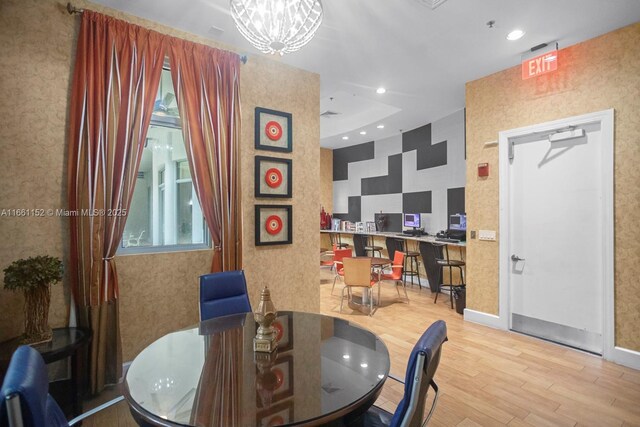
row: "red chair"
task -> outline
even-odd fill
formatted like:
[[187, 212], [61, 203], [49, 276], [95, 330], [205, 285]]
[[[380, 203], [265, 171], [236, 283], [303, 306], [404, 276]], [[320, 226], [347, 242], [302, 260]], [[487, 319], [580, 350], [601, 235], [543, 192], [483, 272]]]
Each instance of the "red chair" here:
[[[329, 266], [331, 271], [333, 270], [334, 266], [334, 261], [333, 257], [330, 259], [320, 260], [320, 265], [321, 267], [325, 267]], [[337, 250], [337, 246], [334, 244], [332, 248], [332, 251], [324, 252], [321, 253], [321, 257], [324, 256], [334, 255], [336, 250]]]
[[350, 258], [353, 256], [351, 248], [347, 249], [338, 249], [334, 250], [334, 254], [333, 261], [336, 274], [334, 278], [334, 282], [332, 288], [331, 294], [333, 295], [333, 291], [335, 287], [336, 281], [338, 277], [344, 277], [343, 262], [343, 258]]
[[397, 287], [402, 286], [405, 294], [406, 301], [408, 304], [409, 300], [407, 293], [405, 283], [403, 280], [403, 269], [404, 263], [405, 253], [399, 251], [395, 251], [392, 268], [392, 272], [389, 274], [382, 273], [379, 280], [380, 282], [385, 281], [394, 281], [396, 286], [396, 290], [398, 293], [399, 298], [401, 296]]

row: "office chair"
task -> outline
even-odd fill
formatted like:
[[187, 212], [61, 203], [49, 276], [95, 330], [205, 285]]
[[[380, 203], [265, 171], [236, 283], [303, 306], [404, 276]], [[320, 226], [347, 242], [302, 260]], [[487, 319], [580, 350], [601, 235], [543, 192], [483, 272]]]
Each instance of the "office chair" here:
[[[345, 287], [343, 288], [340, 307], [340, 313], [342, 310], [345, 290], [348, 290], [348, 297], [351, 298], [351, 288], [363, 288], [363, 292], [367, 292], [369, 299], [369, 316], [373, 316], [373, 287], [377, 282], [379, 285], [379, 274], [373, 274], [371, 270], [372, 264], [371, 258], [343, 258], [344, 281]], [[378, 286], [378, 304], [380, 300], [380, 286]]]
[[200, 276], [200, 320], [203, 321], [211, 318], [241, 313], [247, 313], [252, 311], [247, 292], [246, 282], [243, 270], [236, 270], [217, 273], [211, 273]]
[[333, 296], [333, 291], [335, 287], [336, 281], [338, 277], [344, 277], [343, 262], [344, 258], [351, 258], [353, 254], [351, 249], [347, 248], [348, 249], [340, 249], [334, 250], [334, 255], [333, 260], [335, 272], [336, 272], [331, 292]]
[[0, 393], [0, 425], [12, 427], [62, 427], [73, 426], [98, 412], [123, 400], [121, 396], [95, 408], [71, 420], [67, 421], [61, 409], [48, 392], [49, 385], [47, 371], [44, 361], [38, 351], [25, 345], [19, 347], [12, 356]]
[[[440, 362], [442, 344], [447, 341], [447, 334], [446, 323], [442, 320], [438, 320], [427, 329], [415, 345], [409, 357], [404, 384], [404, 396], [398, 405], [394, 415], [378, 407], [372, 406], [363, 417], [363, 423], [364, 427], [385, 426], [395, 427], [400, 426], [419, 427], [427, 424], [434, 413], [438, 397], [438, 387], [433, 378]], [[435, 393], [432, 405], [425, 419], [423, 417], [429, 387], [432, 387]], [[395, 377], [389, 376], [392, 379], [403, 383]]]
[[395, 282], [395, 286], [399, 297], [400, 295], [398, 287], [402, 287], [404, 291], [407, 304], [409, 301], [408, 295], [406, 289], [406, 283], [403, 279], [404, 275], [404, 264], [405, 256], [404, 252], [399, 251], [395, 251], [393, 261], [393, 266], [391, 264], [392, 272], [389, 274], [383, 272], [380, 274], [379, 281], [391, 281]]

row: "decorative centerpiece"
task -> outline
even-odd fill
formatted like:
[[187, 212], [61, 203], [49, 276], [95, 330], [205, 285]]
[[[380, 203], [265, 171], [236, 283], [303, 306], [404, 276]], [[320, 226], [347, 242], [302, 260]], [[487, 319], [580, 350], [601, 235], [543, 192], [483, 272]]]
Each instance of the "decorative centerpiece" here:
[[254, 314], [254, 319], [259, 325], [256, 336], [253, 341], [254, 345], [254, 351], [259, 352], [271, 353], [273, 351], [277, 348], [277, 343], [275, 330], [272, 325], [277, 316], [277, 312], [274, 305], [271, 300], [269, 288], [265, 286], [261, 292], [261, 296], [257, 311]]
[[50, 286], [60, 281], [63, 276], [63, 264], [58, 258], [47, 256], [37, 256], [15, 261], [4, 270], [4, 288], [12, 291], [23, 290], [25, 298], [24, 308], [25, 322], [25, 330], [20, 342], [26, 344], [31, 344], [50, 341], [52, 337], [52, 331], [48, 324], [48, 320], [50, 301]]
[[271, 370], [277, 358], [277, 350], [271, 353], [259, 352], [254, 352], [254, 361], [258, 369], [256, 376], [256, 390], [260, 398], [263, 407], [266, 408], [271, 406], [274, 392], [277, 389], [280, 382], [277, 375]]

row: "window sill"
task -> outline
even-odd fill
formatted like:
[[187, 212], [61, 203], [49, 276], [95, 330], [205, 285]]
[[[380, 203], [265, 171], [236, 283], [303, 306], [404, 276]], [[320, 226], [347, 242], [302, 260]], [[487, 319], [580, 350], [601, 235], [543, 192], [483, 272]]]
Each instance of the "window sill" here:
[[213, 250], [211, 246], [206, 244], [197, 244], [195, 245], [175, 245], [167, 246], [145, 247], [133, 247], [121, 248], [117, 251], [116, 256], [143, 255], [149, 255], [182, 252], [207, 251]]

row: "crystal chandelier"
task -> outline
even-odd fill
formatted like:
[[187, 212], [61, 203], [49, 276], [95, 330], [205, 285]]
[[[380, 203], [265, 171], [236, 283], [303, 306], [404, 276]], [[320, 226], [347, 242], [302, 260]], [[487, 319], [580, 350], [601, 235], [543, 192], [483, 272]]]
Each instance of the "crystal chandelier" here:
[[312, 39], [322, 20], [323, 14], [321, 0], [230, 0], [231, 14], [240, 33], [254, 46], [262, 52], [281, 55], [299, 50]]

